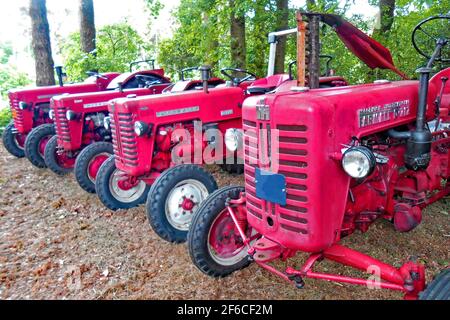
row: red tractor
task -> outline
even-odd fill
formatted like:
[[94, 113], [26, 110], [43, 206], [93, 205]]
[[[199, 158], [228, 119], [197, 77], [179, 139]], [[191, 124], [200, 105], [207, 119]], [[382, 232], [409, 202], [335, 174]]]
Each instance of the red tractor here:
[[96, 173], [107, 156], [112, 155], [111, 133], [104, 126], [104, 121], [108, 114], [108, 102], [113, 99], [121, 97], [159, 94], [171, 84], [169, 79], [164, 76], [164, 70], [160, 69], [154, 70], [137, 71], [125, 73], [115, 79], [112, 84], [117, 89], [104, 92], [64, 95], [56, 97], [52, 100], [52, 110], [56, 131], [56, 135], [49, 140], [46, 146], [44, 156], [46, 164], [53, 172], [59, 175], [64, 175], [72, 171], [77, 160], [76, 177], [82, 188], [89, 192], [95, 192], [95, 179]]
[[[266, 270], [301, 288], [305, 285], [304, 279], [309, 278], [395, 290], [412, 299], [450, 299], [450, 269], [446, 270], [425, 288], [425, 266], [413, 259], [398, 268], [341, 245], [340, 240], [358, 230], [364, 232], [379, 218], [390, 220], [397, 231], [408, 232], [420, 224], [423, 208], [450, 194], [450, 88], [447, 84], [450, 67], [429, 78], [435, 60], [447, 64], [450, 60], [448, 46], [449, 16], [438, 16], [423, 21], [414, 29], [413, 42], [419, 53], [428, 59], [427, 66], [418, 70], [421, 81], [386, 81], [340, 88], [318, 89], [305, 87], [304, 70], [299, 72], [298, 82], [285, 85], [276, 92], [246, 99], [243, 108], [245, 171], [245, 188], [229, 186], [217, 191], [205, 200], [194, 216], [188, 238], [189, 251], [193, 262], [202, 272], [213, 277], [224, 277], [255, 262]], [[389, 68], [400, 74], [393, 64], [389, 51], [338, 16], [323, 14], [306, 14], [310, 23], [319, 20], [334, 27], [340, 38], [362, 58], [372, 63], [373, 67]], [[314, 271], [314, 266], [324, 258], [371, 274], [372, 280]], [[270, 262], [281, 260], [287, 263], [299, 252], [309, 253], [309, 257], [301, 268], [288, 267], [284, 270], [277, 270]], [[305, 22], [298, 14], [299, 48], [304, 48], [301, 42], [304, 38]]]
[[[57, 66], [56, 70], [59, 80], [59, 86], [29, 88], [9, 91], [10, 106], [12, 111], [13, 121], [7, 126], [3, 135], [3, 143], [8, 152], [16, 157], [21, 158], [27, 156], [33, 164], [44, 168], [43, 154], [46, 142], [50, 136], [54, 134], [53, 122], [49, 115], [50, 107], [50, 101], [52, 97], [66, 93], [78, 93], [100, 91], [106, 90], [111, 81], [119, 75], [118, 73], [107, 73], [101, 75], [97, 73], [89, 73], [90, 77], [82, 83], [64, 85], [62, 68]], [[26, 141], [31, 131], [40, 126], [46, 129], [39, 130], [40, 135], [35, 133], [32, 139], [30, 139], [27, 145]], [[43, 139], [42, 136], [48, 137]]]

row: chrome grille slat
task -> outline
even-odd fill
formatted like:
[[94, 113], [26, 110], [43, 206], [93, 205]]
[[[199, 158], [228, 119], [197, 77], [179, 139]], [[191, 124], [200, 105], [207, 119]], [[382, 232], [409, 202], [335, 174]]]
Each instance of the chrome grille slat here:
[[132, 114], [126, 113], [118, 113], [111, 116], [111, 127], [114, 150], [115, 157], [124, 164], [128, 166], [134, 167], [138, 167], [138, 157], [136, 135], [135, 137], [133, 123]]
[[67, 109], [66, 107], [62, 105], [58, 105], [56, 108], [55, 113], [55, 129], [58, 136], [62, 141], [69, 142], [71, 141], [70, 134], [70, 130], [68, 121], [66, 117]]

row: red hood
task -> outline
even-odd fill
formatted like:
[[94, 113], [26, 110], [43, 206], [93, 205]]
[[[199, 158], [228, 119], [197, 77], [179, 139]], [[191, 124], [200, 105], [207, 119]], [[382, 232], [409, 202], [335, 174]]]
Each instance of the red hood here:
[[319, 16], [322, 21], [332, 27], [349, 50], [368, 66], [372, 69], [378, 68], [383, 69], [390, 69], [404, 79], [409, 79], [405, 74], [395, 67], [390, 51], [381, 44], [338, 15], [330, 14], [312, 14], [306, 13], [305, 16], [312, 15]]

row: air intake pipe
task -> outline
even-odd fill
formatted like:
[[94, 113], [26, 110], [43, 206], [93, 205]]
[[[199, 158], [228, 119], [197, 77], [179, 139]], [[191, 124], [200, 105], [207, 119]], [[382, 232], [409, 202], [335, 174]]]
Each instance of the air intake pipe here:
[[402, 132], [391, 130], [388, 133], [390, 137], [397, 139], [408, 139], [407, 144], [407, 149], [405, 155], [405, 164], [407, 168], [415, 171], [428, 169], [431, 159], [432, 134], [426, 126], [426, 114], [428, 97], [429, 81], [434, 61], [438, 57], [445, 42], [438, 40], [435, 50], [426, 67], [418, 69], [417, 71], [420, 75], [419, 92], [419, 98], [416, 119], [416, 127], [414, 131]]
[[61, 66], [56, 66], [55, 69], [56, 73], [58, 78], [59, 86], [62, 87], [64, 86], [63, 79], [63, 69], [62, 71], [63, 67]]
[[209, 81], [211, 77], [211, 67], [209, 66], [203, 66], [198, 69], [201, 73], [201, 79], [203, 83], [203, 89], [205, 93], [209, 93]]

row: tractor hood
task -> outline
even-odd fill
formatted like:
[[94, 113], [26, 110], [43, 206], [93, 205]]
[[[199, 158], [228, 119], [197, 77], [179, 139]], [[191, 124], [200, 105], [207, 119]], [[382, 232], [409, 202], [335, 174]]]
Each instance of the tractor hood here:
[[349, 50], [369, 67], [372, 69], [378, 68], [383, 69], [390, 69], [404, 79], [409, 79], [405, 74], [395, 67], [390, 51], [381, 44], [338, 15], [328, 14], [304, 13], [307, 16], [318, 16], [321, 21], [332, 27]]

